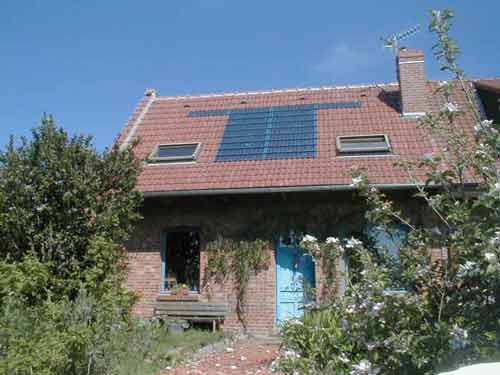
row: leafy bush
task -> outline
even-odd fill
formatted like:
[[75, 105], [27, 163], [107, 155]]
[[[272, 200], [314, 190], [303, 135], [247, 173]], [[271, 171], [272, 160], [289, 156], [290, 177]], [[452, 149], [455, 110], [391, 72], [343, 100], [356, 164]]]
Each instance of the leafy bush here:
[[48, 283], [54, 297], [77, 294], [82, 282], [97, 292], [108, 277], [121, 272], [120, 264], [123, 259], [122, 241], [131, 233], [133, 223], [139, 218], [138, 209], [142, 197], [135, 189], [136, 179], [140, 170], [140, 166], [131, 149], [119, 150], [117, 146], [101, 154], [94, 149], [88, 136], [71, 137], [62, 129], [56, 127], [52, 117], [44, 116], [40, 127], [34, 129], [30, 140], [22, 139], [18, 146], [12, 138], [6, 150], [0, 153], [0, 259], [10, 263], [21, 261], [28, 255], [39, 260], [49, 267], [50, 277]]
[[13, 374], [72, 375], [144, 375], [153, 374], [180, 359], [181, 354], [174, 351], [180, 347], [188, 352], [218, 339], [219, 335], [206, 332], [189, 332], [180, 337], [168, 335], [166, 328], [160, 322], [150, 321], [143, 321], [128, 317], [119, 296], [108, 295], [103, 298], [97, 299], [82, 289], [74, 301], [65, 300], [53, 301], [49, 300], [35, 305], [26, 303], [24, 298], [18, 295], [12, 294], [2, 299], [2, 308], [0, 312], [0, 373], [8, 375]]

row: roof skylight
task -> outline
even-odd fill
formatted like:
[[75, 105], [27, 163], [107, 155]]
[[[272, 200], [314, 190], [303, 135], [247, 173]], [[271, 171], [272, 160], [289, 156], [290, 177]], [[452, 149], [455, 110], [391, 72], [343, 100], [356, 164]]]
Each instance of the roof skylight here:
[[337, 137], [337, 150], [342, 155], [346, 154], [348, 155], [381, 154], [389, 153], [391, 149], [388, 136], [384, 134], [379, 135], [372, 135], [350, 136], [341, 136]]
[[186, 143], [184, 144], [161, 144], [157, 146], [149, 158], [151, 162], [186, 162], [195, 161], [201, 145], [200, 143]]

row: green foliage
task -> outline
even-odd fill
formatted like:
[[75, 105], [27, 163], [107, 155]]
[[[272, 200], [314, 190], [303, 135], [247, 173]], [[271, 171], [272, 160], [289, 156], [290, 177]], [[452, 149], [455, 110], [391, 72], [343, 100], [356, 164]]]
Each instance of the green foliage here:
[[0, 153], [0, 258], [10, 262], [19, 261], [30, 255], [49, 267], [51, 275], [48, 285], [55, 294], [62, 295], [76, 293], [82, 282], [97, 285], [109, 275], [119, 271], [117, 265], [122, 257], [119, 246], [131, 231], [133, 222], [139, 218], [137, 209], [142, 197], [134, 189], [140, 165], [130, 149], [120, 151], [117, 147], [100, 154], [92, 146], [90, 137], [84, 136], [69, 137], [65, 131], [55, 126], [52, 116], [44, 116], [41, 126], [33, 130], [32, 140], [22, 139], [19, 146], [12, 140], [5, 151]]
[[309, 235], [305, 235], [299, 245], [310, 255], [316, 260], [320, 262], [322, 272], [324, 276], [324, 288], [323, 295], [319, 296], [319, 300], [329, 300], [335, 296], [337, 292], [337, 263], [342, 255], [343, 253], [343, 248], [339, 239], [334, 237], [328, 237], [325, 241], [321, 243], [317, 241], [316, 237]]
[[362, 278], [355, 284], [351, 285], [346, 296], [330, 304], [307, 313], [302, 321], [290, 321], [283, 329], [285, 351], [279, 365], [287, 374], [297, 370], [301, 374], [315, 373], [328, 374], [375, 374], [379, 372], [386, 374], [425, 374], [432, 370], [436, 358], [442, 358], [448, 347], [448, 331], [444, 324], [435, 324], [425, 308], [421, 308], [424, 299], [418, 295], [392, 293], [387, 291], [390, 286], [390, 271], [373, 262], [372, 254], [358, 245], [357, 249], [352, 251], [358, 251], [363, 267]]
[[[155, 374], [161, 369], [181, 359], [181, 352], [186, 354], [220, 338], [217, 334], [193, 331], [179, 337], [167, 334], [167, 329], [158, 323], [141, 321], [129, 318], [123, 308], [120, 295], [109, 294], [104, 298], [97, 299], [82, 289], [74, 301], [64, 300], [54, 301], [48, 300], [33, 306], [17, 295], [10, 295], [3, 299], [0, 314], [0, 373], [7, 375], [29, 375], [33, 374], [52, 375], [142, 375]], [[176, 349], [182, 350], [177, 354]]]
[[27, 301], [35, 304], [43, 301], [45, 297], [45, 291], [49, 283], [50, 278], [49, 265], [42, 263], [32, 256], [27, 256], [22, 262], [8, 263], [4, 261], [0, 261], [0, 301], [11, 295], [21, 296]]
[[0, 153], [0, 374], [117, 374], [137, 372], [123, 372], [119, 364], [134, 357], [140, 365], [148, 362], [161, 331], [153, 325], [140, 325], [128, 317], [133, 298], [123, 287], [125, 255], [122, 243], [131, 231], [133, 222], [139, 218], [138, 209], [142, 196], [134, 189], [140, 166], [130, 149], [120, 151], [117, 147], [100, 154], [92, 147], [90, 137], [78, 136], [70, 138], [65, 131], [56, 127], [51, 117], [45, 116], [40, 127], [32, 131], [32, 140], [22, 139], [18, 146], [12, 138], [6, 150]]
[[[431, 374], [438, 371], [476, 362], [498, 360], [500, 356], [500, 178], [500, 133], [492, 122], [481, 117], [472, 94], [463, 79], [464, 73], [456, 63], [458, 48], [448, 34], [453, 13], [447, 10], [431, 12], [430, 30], [438, 36], [438, 44], [433, 48], [443, 69], [454, 74], [453, 82], [441, 82], [435, 93], [444, 104], [440, 109], [424, 116], [418, 124], [435, 139], [442, 151], [436, 155], [427, 155], [420, 160], [401, 161], [396, 163], [406, 172], [416, 191], [415, 198], [433, 214], [422, 225], [411, 222], [384, 194], [370, 184], [363, 170], [353, 170], [353, 185], [367, 204], [366, 220], [387, 233], [393, 225], [405, 225], [409, 231], [408, 243], [401, 249], [398, 264], [390, 264], [360, 241], [353, 238], [342, 245], [348, 258], [357, 260], [349, 264], [358, 268], [349, 270], [349, 285], [346, 296], [307, 314], [302, 321], [292, 322], [285, 327], [284, 353], [278, 364], [286, 373], [363, 374]], [[399, 280], [407, 289], [402, 293], [391, 291], [395, 265], [399, 273]], [[474, 138], [463, 124], [472, 120], [476, 121]], [[456, 95], [464, 95], [467, 108], [458, 108]], [[438, 260], [432, 255], [437, 251], [441, 255]]]
[[250, 277], [267, 268], [269, 264], [269, 254], [270, 244], [266, 241], [261, 240], [247, 241], [236, 241], [220, 237], [208, 243], [205, 249], [208, 255], [204, 281], [205, 285], [209, 285], [211, 280], [215, 280], [216, 283], [223, 283], [229, 278], [234, 286], [234, 291], [236, 295], [236, 313], [245, 330], [247, 325], [246, 318], [246, 296]]

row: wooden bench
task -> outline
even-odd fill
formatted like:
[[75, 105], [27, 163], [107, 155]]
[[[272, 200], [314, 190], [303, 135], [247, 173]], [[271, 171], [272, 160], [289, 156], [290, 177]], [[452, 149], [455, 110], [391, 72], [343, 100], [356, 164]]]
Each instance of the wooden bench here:
[[229, 307], [225, 304], [217, 304], [201, 302], [183, 301], [158, 301], [154, 310], [154, 315], [159, 318], [166, 320], [184, 320], [190, 322], [211, 322], [213, 331], [216, 330], [229, 312]]

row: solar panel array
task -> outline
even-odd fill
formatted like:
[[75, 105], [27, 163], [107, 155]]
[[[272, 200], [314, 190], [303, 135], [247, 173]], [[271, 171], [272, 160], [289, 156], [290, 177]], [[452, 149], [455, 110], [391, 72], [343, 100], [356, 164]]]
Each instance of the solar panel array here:
[[316, 110], [321, 109], [358, 108], [362, 105], [358, 100], [350, 102], [318, 103], [300, 105], [233, 109], [206, 110], [202, 111], [192, 111], [187, 115], [191, 117], [216, 116], [229, 116], [218, 150], [215, 161], [265, 160], [299, 158], [314, 158], [316, 154], [316, 135], [317, 129]]

